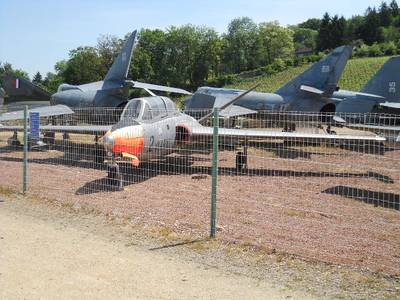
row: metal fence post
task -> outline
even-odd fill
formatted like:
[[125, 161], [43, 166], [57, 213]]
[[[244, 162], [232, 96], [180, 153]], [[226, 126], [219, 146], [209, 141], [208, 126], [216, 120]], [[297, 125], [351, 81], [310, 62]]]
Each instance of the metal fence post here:
[[27, 192], [28, 188], [28, 108], [26, 105], [24, 108], [24, 133], [23, 152], [23, 191], [24, 195]]
[[218, 135], [219, 123], [219, 108], [214, 108], [213, 115], [213, 149], [212, 172], [212, 180], [211, 203], [211, 226], [210, 235], [213, 239], [216, 235], [216, 231], [217, 199], [217, 188], [218, 166], [218, 161], [219, 139]]

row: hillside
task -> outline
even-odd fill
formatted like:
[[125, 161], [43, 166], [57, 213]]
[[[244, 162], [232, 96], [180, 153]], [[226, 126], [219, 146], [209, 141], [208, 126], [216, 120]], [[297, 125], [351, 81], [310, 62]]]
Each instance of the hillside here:
[[[349, 60], [339, 82], [340, 89], [359, 91], [381, 67], [386, 62], [389, 57], [368, 57], [364, 58], [357, 58]], [[239, 78], [232, 84], [225, 87], [232, 88], [247, 89], [251, 87], [256, 83], [261, 83], [257, 90], [261, 92], [274, 92], [286, 83], [306, 70], [310, 65], [311, 64], [290, 68], [274, 75], [266, 76], [260, 76], [249, 78]]]

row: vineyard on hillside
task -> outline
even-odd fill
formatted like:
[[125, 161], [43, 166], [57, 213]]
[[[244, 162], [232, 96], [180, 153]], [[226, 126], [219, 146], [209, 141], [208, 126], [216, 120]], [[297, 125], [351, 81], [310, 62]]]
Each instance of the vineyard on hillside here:
[[[349, 60], [339, 82], [339, 88], [348, 90], [359, 91], [382, 66], [387, 61], [389, 57], [369, 57], [365, 58], [358, 58]], [[258, 82], [260, 84], [256, 91], [265, 92], [274, 92], [286, 83], [297, 76], [310, 67], [310, 64], [289, 68], [279, 73], [272, 75], [259, 76], [248, 78], [243, 78], [237, 77], [233, 83], [225, 87], [229, 88], [248, 89]]]

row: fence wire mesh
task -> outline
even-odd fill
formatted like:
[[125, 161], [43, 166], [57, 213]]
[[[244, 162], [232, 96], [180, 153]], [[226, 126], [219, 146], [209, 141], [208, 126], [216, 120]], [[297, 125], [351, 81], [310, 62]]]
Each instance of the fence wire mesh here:
[[[400, 269], [400, 260], [396, 254], [400, 252], [400, 219], [398, 214], [400, 191], [400, 148], [397, 141], [400, 117], [393, 115], [357, 114], [342, 114], [338, 116], [347, 123], [337, 121], [332, 114], [267, 111], [240, 117], [220, 117], [217, 222], [217, 234], [225, 241], [264, 249], [268, 252], [282, 252], [334, 263], [345, 263], [392, 272]], [[196, 120], [210, 114], [211, 110], [199, 110], [188, 112], [193, 119], [175, 109], [152, 109], [147, 115], [143, 109], [139, 112], [138, 107], [128, 107], [124, 110], [96, 108], [76, 110], [74, 115], [40, 118], [41, 128], [40, 142], [32, 141], [29, 148], [29, 194], [36, 197], [54, 200], [73, 206], [90, 205], [108, 214], [124, 217], [131, 223], [165, 227], [172, 231], [197, 237], [203, 236], [209, 231], [212, 163], [212, 120], [211, 116], [200, 125]], [[20, 191], [22, 184], [22, 120], [1, 121], [0, 132], [0, 167], [2, 172], [0, 186]], [[386, 138], [385, 142], [359, 139], [355, 137], [373, 137], [377, 134]], [[112, 136], [112, 146], [106, 134], [110, 130], [124, 132], [125, 136]], [[246, 135], [238, 135], [236, 130], [247, 131]], [[125, 190], [120, 192], [119, 178]], [[270, 133], [268, 137], [258, 135], [266, 132]], [[344, 135], [355, 138], [341, 139]], [[74, 131], [65, 127], [79, 128]], [[324, 136], [338, 137], [328, 139]]]

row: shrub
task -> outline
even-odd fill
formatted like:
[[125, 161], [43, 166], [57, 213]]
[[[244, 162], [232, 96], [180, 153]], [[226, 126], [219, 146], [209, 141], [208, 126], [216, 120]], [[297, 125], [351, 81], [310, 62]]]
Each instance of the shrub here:
[[368, 46], [364, 44], [363, 44], [359, 47], [355, 49], [357, 50], [355, 50], [353, 55], [357, 57], [364, 57], [368, 56], [369, 52], [369, 46]]
[[383, 56], [383, 51], [381, 49], [380, 45], [377, 43], [375, 43], [369, 47], [368, 56], [373, 57]]

